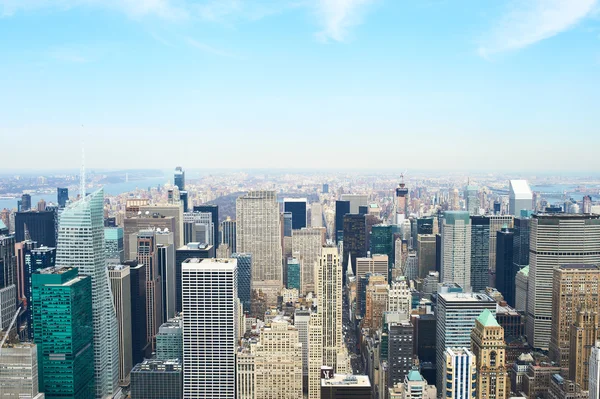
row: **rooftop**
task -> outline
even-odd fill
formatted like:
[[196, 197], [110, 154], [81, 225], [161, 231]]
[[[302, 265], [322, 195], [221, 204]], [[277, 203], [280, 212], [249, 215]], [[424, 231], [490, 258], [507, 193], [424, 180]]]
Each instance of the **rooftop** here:
[[333, 378], [327, 379], [321, 379], [321, 386], [331, 386], [335, 385], [340, 386], [348, 386], [367, 387], [371, 386], [368, 376], [364, 375], [352, 375], [334, 374]]
[[489, 309], [486, 309], [478, 316], [477, 321], [478, 321], [485, 327], [500, 327], [494, 316], [490, 311]]
[[408, 373], [407, 377], [408, 381], [422, 381], [424, 380], [421, 374], [416, 370], [412, 370]]
[[593, 264], [564, 264], [566, 265], [561, 265], [560, 264], [559, 269], [564, 270], [570, 269], [591, 270], [598, 270], [600, 266]]
[[526, 180], [509, 180], [509, 191], [514, 195], [515, 199], [531, 199], [533, 194]]

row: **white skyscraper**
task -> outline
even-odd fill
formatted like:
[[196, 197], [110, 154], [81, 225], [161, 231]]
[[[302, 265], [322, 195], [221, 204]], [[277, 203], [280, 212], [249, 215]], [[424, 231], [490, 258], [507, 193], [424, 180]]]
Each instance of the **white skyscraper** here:
[[322, 317], [323, 329], [323, 365], [330, 366], [337, 372], [337, 367], [338, 355], [344, 351], [345, 347], [342, 336], [342, 264], [339, 259], [337, 246], [330, 247], [322, 247], [321, 257], [317, 266], [317, 280], [318, 284], [317, 291], [317, 298], [318, 302], [317, 311]]
[[544, 214], [534, 214], [531, 221], [530, 256], [528, 279], [528, 285], [526, 317], [526, 336], [534, 348], [549, 348], [551, 334], [552, 318], [555, 313], [552, 304], [553, 269], [566, 264], [600, 264], [600, 216], [596, 215]]
[[442, 243], [441, 248], [441, 258], [442, 262], [441, 271], [441, 283], [452, 282], [461, 286], [464, 291], [471, 291], [471, 226], [469, 213], [464, 211], [449, 211], [445, 213], [442, 225], [441, 234]]
[[474, 354], [464, 346], [463, 348], [447, 348], [445, 352], [445, 361], [444, 386], [438, 390], [442, 395], [442, 397], [453, 399], [469, 399], [475, 397], [477, 387], [476, 382], [477, 371], [476, 368], [476, 359]]
[[237, 261], [233, 259], [202, 259], [192, 258], [183, 262], [182, 267], [183, 331], [183, 360], [184, 366], [183, 399], [235, 399], [235, 365], [237, 317], [236, 312], [237, 284]]
[[245, 195], [238, 198], [236, 202], [237, 229], [236, 234], [236, 241], [237, 253], [252, 253], [252, 285], [254, 290], [262, 290], [267, 296], [268, 303], [276, 303], [277, 296], [283, 285], [281, 225], [279, 208], [274, 191], [250, 191]]
[[533, 194], [526, 180], [509, 180], [509, 213], [514, 216], [519, 217], [521, 210], [526, 210], [531, 211], [533, 208]]
[[68, 205], [63, 211], [60, 217], [56, 261], [57, 266], [78, 267], [81, 274], [90, 276], [92, 283], [92, 293], [94, 340], [94, 369], [95, 375], [96, 397], [101, 398], [111, 397], [118, 390], [119, 364], [118, 327], [105, 259], [104, 222], [103, 205], [104, 199], [103, 190], [101, 189], [94, 193]]

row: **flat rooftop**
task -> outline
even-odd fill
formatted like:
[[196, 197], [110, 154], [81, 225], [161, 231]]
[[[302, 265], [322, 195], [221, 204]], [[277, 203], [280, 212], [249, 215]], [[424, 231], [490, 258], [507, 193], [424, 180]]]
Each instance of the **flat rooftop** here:
[[321, 379], [321, 387], [334, 386], [348, 386], [367, 387], [371, 387], [370, 381], [368, 376], [364, 375], [352, 375], [334, 374], [333, 378], [327, 379]]
[[437, 298], [443, 298], [447, 302], [496, 302], [487, 295], [482, 293], [475, 293], [453, 292], [448, 293], [439, 293]]

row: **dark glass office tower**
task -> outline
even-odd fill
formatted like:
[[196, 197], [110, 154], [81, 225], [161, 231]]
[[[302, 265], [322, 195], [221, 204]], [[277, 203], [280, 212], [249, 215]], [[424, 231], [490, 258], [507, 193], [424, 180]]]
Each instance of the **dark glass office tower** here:
[[282, 216], [283, 224], [283, 233], [284, 237], [291, 237], [292, 235], [292, 213], [290, 212], [283, 212]]
[[15, 243], [16, 243], [14, 235], [4, 235], [0, 237], [0, 288], [4, 288], [17, 283], [17, 259], [15, 249]]
[[222, 236], [221, 243], [229, 245], [229, 247], [232, 253], [236, 253], [236, 220], [231, 220], [228, 216], [227, 220], [223, 221], [221, 228], [221, 232]]
[[21, 206], [19, 210], [22, 211], [27, 211], [31, 210], [31, 196], [28, 194], [23, 194], [21, 200]]
[[239, 298], [243, 306], [244, 312], [251, 312], [251, 284], [252, 258], [251, 254], [241, 253], [234, 253], [230, 256], [237, 260], [238, 295]]
[[502, 230], [497, 232], [496, 240], [496, 280], [497, 284], [496, 288], [503, 294], [505, 300], [509, 306], [514, 307], [515, 303], [516, 287], [515, 288], [516, 273], [520, 270], [513, 261], [514, 243], [513, 245], [514, 235], [512, 230], [504, 227]]
[[489, 252], [490, 230], [490, 219], [484, 216], [471, 216], [471, 286], [473, 292], [478, 292], [485, 289], [489, 284]]
[[[186, 259], [193, 258], [207, 259], [215, 257], [214, 246], [196, 243], [189, 243], [176, 250], [175, 255], [175, 271], [176, 293], [176, 312], [178, 313], [182, 311], [182, 264]], [[196, 211], [196, 207], [194, 207], [194, 211]]]
[[391, 273], [394, 263], [394, 257], [395, 255], [393, 237], [393, 229], [391, 225], [385, 225], [381, 224], [372, 226], [370, 238], [370, 248], [371, 254], [379, 254], [388, 255], [388, 281], [391, 281]]
[[188, 192], [186, 191], [180, 191], [180, 200], [182, 203], [184, 212], [187, 212], [188, 210]]
[[147, 359], [140, 363], [135, 365], [131, 372], [131, 384], [130, 389], [131, 399], [179, 399], [183, 397], [183, 374], [182, 359], [159, 360], [157, 359]]
[[514, 222], [513, 262], [517, 265], [518, 270], [530, 264], [529, 263], [530, 237], [530, 232], [531, 218], [516, 218]]
[[411, 371], [413, 364], [414, 347], [413, 342], [414, 326], [407, 320], [398, 323], [394, 322], [388, 324], [388, 337], [389, 341], [388, 358], [388, 388], [398, 383], [403, 382], [406, 375]]
[[22, 273], [23, 294], [27, 301], [27, 329], [29, 338], [33, 340], [33, 315], [31, 307], [32, 301], [32, 275], [39, 270], [55, 267], [56, 252], [56, 248], [40, 247], [42, 248], [26, 248], [24, 256], [24, 267]]
[[324, 183], [322, 187], [322, 193], [325, 194], [329, 193], [329, 185], [326, 183]]
[[185, 173], [182, 168], [182, 167], [178, 166], [175, 170], [174, 177], [174, 185], [177, 186], [180, 192], [185, 190]]
[[298, 230], [307, 226], [307, 203], [306, 199], [284, 199], [284, 212], [291, 212], [292, 216], [292, 230]]
[[45, 211], [41, 212], [35, 211], [29, 211], [27, 212], [17, 212], [15, 215], [15, 237], [17, 242], [25, 241], [25, 227], [28, 230], [30, 239], [37, 242], [40, 245], [51, 247], [56, 247], [56, 234], [55, 213], [51, 211]]
[[132, 364], [136, 364], [142, 362], [145, 357], [149, 356], [151, 348], [147, 340], [146, 331], [147, 331], [146, 322], [147, 315], [146, 304], [146, 265], [138, 263], [136, 260], [123, 262], [130, 267], [130, 285], [131, 303], [132, 359]]
[[213, 236], [214, 236], [213, 243], [215, 248], [218, 248], [219, 242], [220, 244], [219, 237], [219, 216], [218, 205], [214, 205], [204, 204], [206, 205], [194, 206], [193, 209], [194, 212], [207, 212], [211, 213], [212, 217], [212, 221], [214, 225], [214, 229]]
[[341, 240], [343, 240], [344, 220], [344, 215], [349, 214], [350, 212], [350, 201], [336, 201], [335, 210], [335, 242], [337, 243]]
[[367, 254], [367, 231], [365, 215], [353, 214], [347, 214], [344, 216], [343, 243], [343, 280], [344, 284], [346, 280], [346, 272], [348, 265], [348, 257], [351, 256], [352, 260], [352, 271], [356, 276], [356, 257], [365, 257]]
[[61, 187], [57, 188], [57, 202], [60, 208], [64, 208], [65, 207], [68, 200], [69, 199], [68, 188], [59, 188]]
[[434, 219], [431, 217], [426, 217], [424, 218], [418, 218], [417, 221], [417, 235], [420, 234], [433, 234], [433, 229]]

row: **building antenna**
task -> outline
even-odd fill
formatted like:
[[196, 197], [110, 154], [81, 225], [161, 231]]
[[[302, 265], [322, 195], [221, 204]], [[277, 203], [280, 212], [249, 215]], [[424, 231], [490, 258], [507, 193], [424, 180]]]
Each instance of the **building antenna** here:
[[80, 181], [80, 189], [81, 199], [85, 198], [85, 191], [86, 193], [85, 184], [86, 180], [85, 179], [85, 153], [84, 144], [82, 141], [82, 158], [81, 162]]

